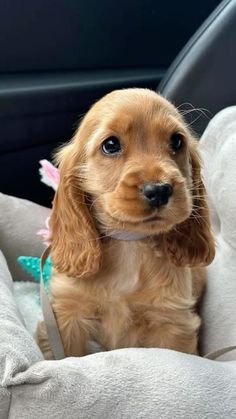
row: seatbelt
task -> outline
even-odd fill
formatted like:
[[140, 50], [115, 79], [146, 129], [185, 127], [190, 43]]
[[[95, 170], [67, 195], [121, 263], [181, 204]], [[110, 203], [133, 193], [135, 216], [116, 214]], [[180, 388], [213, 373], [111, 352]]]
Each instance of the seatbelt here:
[[44, 286], [43, 275], [43, 268], [46, 260], [50, 253], [50, 247], [48, 247], [43, 253], [41, 257], [40, 266], [40, 297], [43, 315], [44, 320], [46, 328], [49, 344], [55, 360], [59, 360], [65, 358], [65, 355], [60, 333], [56, 319], [47, 294]]

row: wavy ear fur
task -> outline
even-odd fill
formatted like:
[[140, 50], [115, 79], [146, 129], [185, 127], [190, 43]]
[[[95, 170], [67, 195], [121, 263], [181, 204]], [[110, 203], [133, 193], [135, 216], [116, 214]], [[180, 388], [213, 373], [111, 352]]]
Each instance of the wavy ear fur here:
[[65, 273], [67, 276], [85, 278], [98, 272], [101, 262], [101, 251], [97, 232], [91, 215], [85, 201], [85, 195], [81, 181], [78, 174], [79, 167], [82, 162], [82, 152], [80, 157], [73, 150], [73, 142], [63, 148], [57, 155], [57, 160], [59, 161], [60, 179], [59, 186], [54, 199], [52, 212], [49, 223], [51, 234], [51, 247], [52, 261], [53, 265], [59, 273]]
[[211, 263], [214, 258], [215, 252], [215, 242], [210, 227], [209, 213], [206, 198], [206, 191], [201, 178], [201, 168], [199, 155], [195, 147], [193, 146], [190, 152], [190, 156], [192, 167], [192, 189], [193, 209], [189, 218], [185, 221], [177, 226], [164, 236], [164, 245], [167, 255], [173, 264], [177, 266], [188, 266], [192, 267], [199, 266], [205, 266]]

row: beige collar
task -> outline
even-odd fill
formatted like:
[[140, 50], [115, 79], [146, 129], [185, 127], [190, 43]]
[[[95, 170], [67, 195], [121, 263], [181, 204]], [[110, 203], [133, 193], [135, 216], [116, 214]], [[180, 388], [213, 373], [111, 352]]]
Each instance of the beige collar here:
[[144, 239], [150, 236], [149, 234], [145, 233], [134, 232], [123, 230], [111, 230], [106, 236], [110, 237], [117, 240], [130, 241], [134, 241]]

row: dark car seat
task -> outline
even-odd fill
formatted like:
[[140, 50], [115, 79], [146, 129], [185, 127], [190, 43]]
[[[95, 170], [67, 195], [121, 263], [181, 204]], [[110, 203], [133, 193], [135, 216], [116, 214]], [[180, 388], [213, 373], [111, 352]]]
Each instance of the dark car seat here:
[[192, 112], [186, 114], [187, 119], [197, 133], [201, 134], [212, 116], [225, 107], [236, 104], [236, 0], [227, 0], [222, 2], [201, 26], [177, 57], [169, 69], [166, 75], [159, 86], [158, 91], [182, 109], [201, 108], [204, 113]]

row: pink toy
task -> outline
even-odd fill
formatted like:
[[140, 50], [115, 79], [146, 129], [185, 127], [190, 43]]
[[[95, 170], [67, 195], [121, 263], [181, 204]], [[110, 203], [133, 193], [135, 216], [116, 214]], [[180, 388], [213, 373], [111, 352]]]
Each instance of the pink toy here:
[[[44, 159], [39, 161], [42, 167], [39, 170], [39, 172], [41, 177], [41, 181], [48, 186], [53, 188], [56, 192], [58, 186], [60, 177], [58, 169], [54, 166], [48, 161], [48, 160]], [[41, 236], [42, 239], [45, 244], [48, 245], [49, 231], [49, 218], [51, 217], [48, 217], [45, 222], [46, 228], [44, 229], [40, 229], [37, 233], [37, 235]]]
[[42, 167], [39, 170], [39, 172], [41, 176], [41, 181], [47, 185], [47, 186], [52, 187], [56, 192], [59, 182], [59, 172], [57, 168], [51, 164], [48, 160], [44, 159], [39, 161]]

